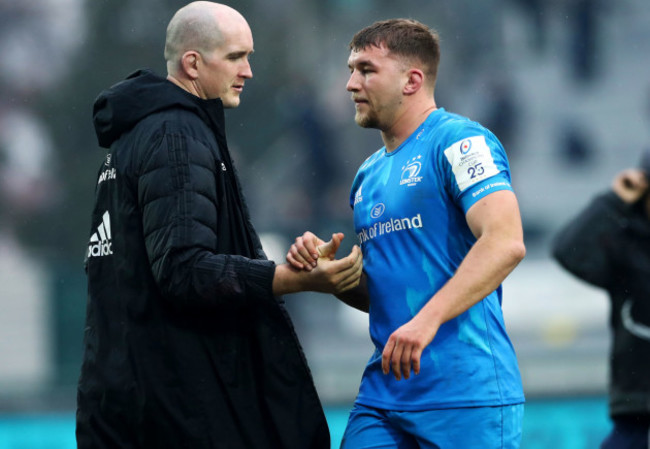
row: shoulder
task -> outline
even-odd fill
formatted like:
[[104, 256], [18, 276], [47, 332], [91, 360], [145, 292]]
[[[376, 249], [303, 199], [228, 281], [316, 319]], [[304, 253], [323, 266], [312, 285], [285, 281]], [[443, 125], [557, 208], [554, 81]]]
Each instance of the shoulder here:
[[205, 136], [210, 134], [208, 125], [194, 112], [180, 108], [170, 108], [150, 115], [141, 121], [138, 126], [142, 131], [151, 133], [183, 135], [191, 137], [200, 136]]
[[495, 142], [499, 146], [501, 145], [492, 132], [479, 123], [466, 117], [461, 115], [443, 111], [443, 115], [438, 122], [435, 128], [436, 134], [440, 142], [445, 148], [469, 138], [479, 136], [483, 136], [486, 141]]
[[196, 114], [191, 111], [178, 108], [161, 111], [151, 115], [141, 122], [141, 138], [147, 139], [143, 142], [143, 147], [147, 147], [146, 142], [159, 142], [155, 145], [158, 149], [183, 148], [189, 155], [197, 151], [204, 153], [205, 147], [213, 149], [217, 148], [216, 138], [208, 125]]
[[359, 172], [363, 171], [369, 168], [374, 165], [385, 156], [385, 149], [386, 148], [382, 147], [369, 156], [361, 165], [359, 169]]
[[210, 170], [214, 169], [216, 161], [219, 157], [218, 145], [215, 137], [206, 123], [193, 112], [179, 108], [160, 111], [150, 115], [140, 122], [132, 132], [132, 162], [137, 173], [144, 174], [163, 167], [195, 165], [204, 167]]

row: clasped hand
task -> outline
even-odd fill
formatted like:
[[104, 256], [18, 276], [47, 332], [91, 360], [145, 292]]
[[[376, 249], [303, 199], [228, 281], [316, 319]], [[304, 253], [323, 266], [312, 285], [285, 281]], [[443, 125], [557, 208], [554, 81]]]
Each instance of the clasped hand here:
[[363, 267], [362, 254], [360, 249], [356, 244], [352, 249], [349, 255], [340, 259], [335, 259], [335, 255], [344, 236], [343, 233], [335, 233], [329, 242], [324, 241], [309, 231], [297, 238], [290, 248], [286, 257], [287, 262], [295, 269], [311, 273], [315, 276], [314, 281], [314, 290], [326, 293], [340, 294], [359, 285]]

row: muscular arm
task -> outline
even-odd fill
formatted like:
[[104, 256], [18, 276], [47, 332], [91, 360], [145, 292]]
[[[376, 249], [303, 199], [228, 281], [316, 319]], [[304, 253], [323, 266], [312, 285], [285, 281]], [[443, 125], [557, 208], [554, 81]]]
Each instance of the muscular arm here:
[[421, 351], [431, 342], [442, 324], [466, 311], [494, 291], [525, 256], [525, 249], [519, 209], [514, 192], [503, 190], [488, 195], [472, 206], [466, 214], [468, 225], [477, 239], [454, 275], [428, 302], [413, 319], [396, 330], [388, 339], [382, 357], [382, 367], [385, 375], [391, 371], [399, 381], [402, 375], [408, 379], [411, 369], [415, 374], [419, 374]]

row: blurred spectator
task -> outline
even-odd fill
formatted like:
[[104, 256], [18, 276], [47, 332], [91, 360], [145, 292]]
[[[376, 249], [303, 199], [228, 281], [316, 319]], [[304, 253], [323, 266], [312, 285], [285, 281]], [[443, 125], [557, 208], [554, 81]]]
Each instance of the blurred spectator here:
[[52, 174], [54, 170], [54, 161], [52, 155], [52, 146], [48, 133], [39, 118], [28, 110], [14, 107], [5, 107], [0, 103], [0, 232], [18, 238], [29, 246], [41, 246], [47, 243], [47, 232], [42, 232], [46, 224], [35, 224], [41, 213], [49, 209], [57, 195], [57, 183]]
[[594, 147], [589, 139], [590, 134], [584, 130], [581, 124], [568, 120], [564, 120], [559, 137], [560, 141], [558, 146], [559, 156], [562, 162], [570, 165], [573, 167], [584, 167], [593, 160], [594, 154]]
[[568, 28], [569, 67], [576, 80], [586, 82], [593, 80], [596, 73], [596, 63], [600, 49], [598, 45], [600, 29], [598, 21], [598, 15], [602, 6], [600, 0], [572, 0], [564, 2], [546, 2], [542, 0], [511, 0], [511, 2], [518, 5], [524, 10], [529, 22], [529, 38], [532, 48], [538, 52], [546, 50], [549, 38], [549, 15], [554, 12], [560, 13], [565, 17]]
[[[323, 206], [327, 201], [327, 196], [331, 188], [341, 183], [337, 153], [333, 145], [333, 134], [326, 117], [321, 111], [315, 97], [316, 88], [306, 82], [293, 89], [291, 93], [287, 92], [285, 97], [285, 104], [290, 105], [286, 110], [286, 129], [293, 133], [297, 134], [298, 140], [301, 144], [297, 151], [305, 154], [306, 158], [302, 165], [300, 172], [296, 174], [299, 185], [308, 198], [310, 217], [303, 217], [304, 222], [300, 223], [299, 228], [307, 227], [313, 229], [329, 219], [329, 214]], [[290, 230], [295, 233], [295, 229]]]
[[570, 46], [572, 51], [571, 58], [571, 66], [574, 77], [579, 81], [585, 82], [592, 81], [596, 74], [596, 64], [599, 51], [598, 47], [599, 31], [598, 22], [599, 0], [576, 0], [569, 3], [569, 15], [571, 26], [571, 38]]
[[514, 145], [514, 141], [519, 129], [519, 119], [521, 115], [521, 109], [517, 103], [515, 91], [512, 82], [504, 80], [502, 77], [496, 77], [488, 81], [487, 87], [486, 116], [483, 122], [487, 128], [491, 130], [499, 138], [507, 152], [509, 159], [513, 159], [513, 156], [520, 150]]
[[553, 255], [563, 267], [581, 279], [608, 292], [611, 300], [611, 311], [610, 322], [613, 340], [610, 357], [610, 378], [609, 401], [610, 415], [614, 423], [613, 431], [602, 444], [603, 449], [618, 448], [648, 448], [650, 417], [650, 196], [649, 192], [650, 150], [643, 154], [640, 167], [623, 171], [615, 177], [611, 190], [599, 195], [557, 234], [552, 250]]
[[531, 26], [526, 28], [530, 30], [529, 40], [530, 39], [531, 46], [536, 52], [541, 52], [545, 49], [547, 41], [547, 19], [546, 2], [543, 0], [511, 0], [514, 4], [518, 4], [522, 8], [523, 8], [530, 22]]

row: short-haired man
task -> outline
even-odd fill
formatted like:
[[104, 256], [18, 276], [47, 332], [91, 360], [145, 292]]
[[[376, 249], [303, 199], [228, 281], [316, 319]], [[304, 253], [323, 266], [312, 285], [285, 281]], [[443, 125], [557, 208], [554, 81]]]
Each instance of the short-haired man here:
[[245, 82], [253, 76], [248, 58], [253, 51], [252, 33], [242, 14], [224, 5], [199, 0], [178, 10], [169, 23], [165, 51], [168, 73], [167, 79], [141, 70], [99, 95], [94, 108], [94, 121], [100, 145], [109, 149], [98, 176], [87, 257], [88, 303], [83, 362], [78, 388], [77, 439], [79, 449], [136, 448], [330, 449], [327, 423], [295, 331], [278, 295], [304, 290], [338, 293], [358, 284], [362, 266], [360, 249], [355, 247], [345, 259], [325, 261], [310, 273], [268, 261], [252, 223], [224, 136], [224, 108], [238, 107]]
[[[355, 122], [364, 128], [379, 128], [384, 145], [361, 165], [352, 185], [350, 203], [364, 258], [364, 275], [358, 287], [337, 296], [346, 303], [369, 313], [370, 336], [376, 348], [367, 365], [342, 443], [344, 449], [382, 448], [491, 449], [520, 447], [524, 396], [515, 352], [505, 330], [501, 306], [501, 283], [525, 255], [519, 207], [511, 186], [508, 162], [503, 147], [493, 134], [476, 122], [438, 108], [433, 97], [440, 53], [437, 33], [415, 20], [395, 19], [376, 23], [358, 32], [351, 41], [349, 61], [350, 77], [347, 86], [356, 107]], [[338, 238], [327, 245], [312, 233], [306, 233], [293, 244], [286, 259], [298, 268], [309, 269], [317, 252], [331, 257], [337, 248]]]

